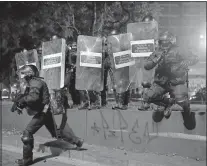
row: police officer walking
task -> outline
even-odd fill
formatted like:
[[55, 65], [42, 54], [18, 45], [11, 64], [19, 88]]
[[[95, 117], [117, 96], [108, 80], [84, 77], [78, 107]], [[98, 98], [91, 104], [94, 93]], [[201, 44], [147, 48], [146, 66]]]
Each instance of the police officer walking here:
[[[39, 77], [39, 73], [37, 68], [33, 65], [26, 65], [19, 69], [18, 73], [22, 81], [21, 82], [22, 87], [21, 90], [22, 93], [16, 98], [12, 108], [11, 110], [12, 112], [17, 111], [21, 114], [23, 109], [27, 111], [29, 115], [33, 115], [32, 119], [23, 132], [21, 139], [23, 143], [23, 158], [15, 161], [19, 166], [24, 166], [31, 165], [33, 162], [33, 158], [34, 138], [33, 136], [44, 124], [50, 133], [53, 138], [57, 137], [56, 133], [55, 124], [53, 120], [49, 105], [50, 103], [50, 96], [48, 88], [45, 82]], [[79, 147], [81, 147], [83, 143], [83, 141], [74, 135], [70, 135], [71, 139], [70, 140], [71, 142]]]

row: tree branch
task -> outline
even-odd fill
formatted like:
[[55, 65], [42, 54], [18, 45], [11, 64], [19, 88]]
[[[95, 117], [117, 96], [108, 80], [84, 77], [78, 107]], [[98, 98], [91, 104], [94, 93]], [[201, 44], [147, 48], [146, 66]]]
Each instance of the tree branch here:
[[127, 14], [127, 19], [125, 21], [124, 19], [120, 21], [120, 27], [126, 24], [130, 19], [130, 12], [124, 8], [123, 2], [120, 2], [123, 12], [124, 10]]
[[79, 36], [81, 34], [79, 30], [77, 28], [75, 24], [75, 20], [74, 11], [73, 7], [68, 3], [70, 2], [67, 2], [68, 8], [69, 6], [70, 11], [72, 11], [72, 26], [67, 26], [67, 28], [73, 28], [77, 33]]
[[120, 1], [120, 5], [123, 11], [123, 12], [127, 13], [127, 16], [124, 16], [122, 20], [114, 21], [115, 22], [111, 21], [108, 21], [108, 23], [112, 24], [113, 27], [120, 27], [120, 28], [126, 24], [130, 19], [130, 12], [127, 10], [125, 8], [122, 1], [121, 3]]
[[72, 26], [66, 26], [62, 25], [58, 22], [56, 21], [52, 21], [55, 23], [59, 25], [62, 29], [63, 31], [65, 27], [66, 28], [70, 28], [73, 29], [78, 33], [76, 34], [80, 35], [80, 32], [76, 27]]
[[104, 7], [102, 12], [101, 13], [101, 22], [99, 27], [97, 31], [98, 32], [101, 30], [103, 33], [103, 28], [106, 16], [106, 2], [104, 2]]
[[72, 15], [73, 21], [73, 27], [76, 31], [78, 35], [82, 34], [80, 32], [75, 25], [75, 18], [74, 14]]

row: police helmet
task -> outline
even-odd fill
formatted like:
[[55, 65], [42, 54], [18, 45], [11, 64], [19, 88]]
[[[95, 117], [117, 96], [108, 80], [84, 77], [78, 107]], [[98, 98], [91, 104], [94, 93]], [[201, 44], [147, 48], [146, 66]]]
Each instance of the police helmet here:
[[142, 22], [149, 22], [154, 20], [153, 16], [149, 15], [145, 16], [142, 20]]
[[167, 31], [166, 31], [162, 33], [161, 33], [159, 37], [159, 45], [163, 48], [167, 48], [172, 45], [175, 44], [176, 44], [176, 38], [171, 32]]
[[35, 77], [39, 77], [39, 72], [36, 66], [34, 65], [24, 65], [24, 66], [20, 68], [17, 72], [17, 74], [19, 74], [21, 78], [28, 78]]

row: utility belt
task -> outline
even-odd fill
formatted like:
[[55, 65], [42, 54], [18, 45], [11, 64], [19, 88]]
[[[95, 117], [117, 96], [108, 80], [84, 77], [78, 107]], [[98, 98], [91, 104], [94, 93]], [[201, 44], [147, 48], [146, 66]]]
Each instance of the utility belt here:
[[48, 104], [44, 105], [42, 107], [38, 108], [34, 108], [31, 106], [27, 106], [24, 108], [29, 116], [33, 116], [41, 112], [47, 113], [48, 109], [49, 111], [50, 105]]

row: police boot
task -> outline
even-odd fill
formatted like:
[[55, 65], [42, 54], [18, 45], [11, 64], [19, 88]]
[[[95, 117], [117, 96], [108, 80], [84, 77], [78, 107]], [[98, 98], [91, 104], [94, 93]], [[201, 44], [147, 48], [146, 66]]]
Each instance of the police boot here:
[[178, 102], [179, 105], [182, 106], [183, 110], [181, 113], [182, 113], [182, 115], [184, 123], [183, 123], [186, 129], [191, 130], [195, 129], [196, 125], [196, 123], [195, 112], [191, 112], [190, 108], [190, 104], [189, 101], [185, 100], [187, 101], [182, 102]]
[[98, 92], [97, 94], [96, 92], [95, 97], [96, 95], [96, 101], [91, 105], [91, 109], [100, 109], [101, 107], [101, 97]]
[[122, 110], [127, 110], [128, 109], [128, 105], [122, 105], [118, 108]]
[[107, 100], [106, 99], [107, 93], [106, 95], [106, 90], [102, 90], [104, 91], [101, 91], [101, 106], [104, 107], [107, 105]]
[[115, 98], [116, 103], [115, 106], [112, 106], [112, 109], [119, 109], [121, 104], [120, 101], [120, 97], [121, 97], [119, 93], [116, 93]]
[[28, 131], [24, 131], [23, 133], [23, 137], [22, 135], [21, 139], [23, 143], [23, 159], [18, 159], [14, 162], [20, 166], [27, 166], [33, 164], [33, 152], [32, 152], [34, 144], [34, 140], [32, 135], [30, 135]]
[[19, 165], [17, 166], [28, 166], [33, 164], [33, 157], [29, 157], [31, 158], [23, 159], [18, 159], [14, 162], [17, 164]]
[[128, 109], [129, 95], [127, 93], [129, 92], [125, 92], [121, 94], [120, 99], [120, 104], [119, 109], [123, 110], [127, 110]]
[[75, 141], [75, 146], [76, 144], [77, 148], [81, 148], [84, 142], [84, 140], [80, 138], [78, 138], [76, 142]]
[[159, 106], [154, 104], [154, 106], [152, 116], [153, 121], [157, 123], [160, 122], [161, 122], [164, 117], [164, 110], [167, 109], [163, 106]]
[[91, 109], [90, 106], [90, 102], [88, 101], [86, 102], [82, 102], [82, 103], [78, 109], [80, 110], [87, 109]]
[[129, 90], [125, 92], [124, 95], [123, 104], [124, 110], [128, 109], [128, 105], [130, 101], [130, 90]]

